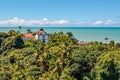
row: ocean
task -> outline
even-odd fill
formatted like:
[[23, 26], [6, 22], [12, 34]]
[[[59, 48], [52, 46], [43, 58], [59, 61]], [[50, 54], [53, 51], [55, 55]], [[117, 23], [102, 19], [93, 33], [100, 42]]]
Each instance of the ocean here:
[[[114, 40], [116, 42], [120, 42], [120, 27], [26, 27], [22, 27], [22, 33], [26, 33], [27, 28], [28, 29], [32, 29], [30, 30], [34, 32], [38, 31], [40, 28], [42, 28], [48, 33], [53, 33], [63, 31], [64, 33], [68, 32], [72, 32], [72, 33], [76, 39], [78, 39], [80, 41], [90, 42], [93, 41], [105, 42], [105, 40], [103, 39], [107, 38], [110, 40], [108, 41]], [[0, 32], [8, 32], [9, 30], [13, 30], [17, 31], [20, 29], [17, 27], [0, 27]]]

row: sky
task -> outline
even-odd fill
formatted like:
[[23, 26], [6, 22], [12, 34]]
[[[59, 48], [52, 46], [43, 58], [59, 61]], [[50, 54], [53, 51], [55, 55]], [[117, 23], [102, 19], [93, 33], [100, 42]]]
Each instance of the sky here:
[[76, 26], [89, 27], [93, 26], [114, 27], [120, 27], [120, 0], [0, 0], [0, 26]]

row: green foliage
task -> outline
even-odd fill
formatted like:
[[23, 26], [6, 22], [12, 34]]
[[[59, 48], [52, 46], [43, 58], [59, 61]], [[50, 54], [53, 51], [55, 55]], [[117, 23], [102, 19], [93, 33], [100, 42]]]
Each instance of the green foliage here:
[[4, 55], [8, 54], [8, 51], [10, 51], [14, 49], [15, 48], [19, 49], [17, 48], [23, 48], [24, 46], [24, 42], [21, 36], [16, 36], [14, 37], [9, 37], [5, 39], [4, 40], [1, 44], [1, 53], [2, 51]]
[[115, 42], [113, 40], [109, 42], [109, 44], [112, 48], [113, 47], [115, 46]]
[[120, 48], [120, 43], [118, 43], [117, 42], [116, 47]]
[[18, 48], [23, 48], [24, 46], [24, 42], [21, 36], [16, 36], [14, 40], [14, 42], [15, 46], [13, 47]]
[[0, 48], [2, 43], [2, 38], [0, 38]]
[[0, 52], [0, 80], [119, 80], [120, 78], [120, 44], [113, 41], [109, 41], [111, 42], [109, 44], [105, 44], [97, 41], [93, 42], [83, 45], [76, 45], [77, 41], [72, 34], [72, 33], [69, 32], [65, 34], [62, 32], [52, 34], [48, 34], [50, 35], [49, 43], [45, 44], [38, 40], [31, 40], [23, 41], [22, 37], [20, 35], [16, 35], [14, 31], [9, 31], [9, 37], [7, 33], [0, 33], [0, 41], [1, 45]]
[[19, 32], [21, 33], [22, 26], [17, 27], [19, 28]]
[[7, 38], [3, 41], [1, 45], [1, 49], [4, 55], [6, 55], [10, 49], [13, 49], [11, 48], [15, 46], [14, 41], [14, 39], [10, 37], [9, 37]]
[[8, 71], [4, 71], [6, 72], [0, 72], [0, 80], [7, 80], [11, 79], [11, 75], [12, 73]]
[[49, 44], [52, 45], [60, 45], [64, 43], [67, 45], [73, 45], [77, 43], [77, 40], [75, 38], [71, 37], [70, 37], [66, 35], [62, 32], [60, 32], [57, 34], [58, 33], [52, 34], [50, 35], [50, 39]]
[[103, 53], [100, 57], [99, 55], [98, 62], [92, 70], [91, 72], [92, 74], [92, 79], [99, 80], [119, 80], [120, 78], [118, 72], [119, 74], [120, 68], [120, 61], [119, 60], [120, 56], [120, 52], [116, 50], [115, 51], [111, 51]]
[[11, 36], [15, 36], [19, 34], [14, 30], [10, 30], [9, 32], [8, 30], [8, 35]]
[[4, 40], [4, 39], [8, 37], [8, 34], [3, 32], [0, 32], [0, 48], [1, 46], [1, 45]]
[[27, 33], [32, 33], [31, 29], [27, 29], [27, 31], [26, 29]]
[[0, 32], [0, 38], [7, 38], [8, 36], [8, 34], [3, 32]]
[[70, 37], [73, 37], [73, 34], [70, 32], [65, 33]]

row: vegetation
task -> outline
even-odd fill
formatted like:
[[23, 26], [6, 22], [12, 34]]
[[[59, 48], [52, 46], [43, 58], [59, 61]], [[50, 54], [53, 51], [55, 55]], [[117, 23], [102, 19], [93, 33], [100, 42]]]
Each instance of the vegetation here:
[[27, 33], [32, 33], [31, 29], [27, 29], [27, 31], [26, 29]]
[[21, 32], [22, 27], [21, 26], [18, 27], [19, 29], [20, 34]]
[[[71, 32], [69, 32], [65, 34], [62, 32], [52, 34], [48, 34], [51, 36], [50, 37], [49, 43], [46, 44], [41, 42], [40, 40], [33, 40], [23, 41], [22, 37], [20, 33], [13, 30], [10, 30], [8, 33], [0, 32], [0, 80], [120, 80], [120, 43], [116, 43], [113, 41], [108, 42], [104, 43], [100, 42], [92, 42], [87, 44], [81, 45], [77, 45], [77, 40], [76, 40]], [[21, 27], [18, 28], [21, 29]], [[107, 40], [109, 39], [104, 39]]]

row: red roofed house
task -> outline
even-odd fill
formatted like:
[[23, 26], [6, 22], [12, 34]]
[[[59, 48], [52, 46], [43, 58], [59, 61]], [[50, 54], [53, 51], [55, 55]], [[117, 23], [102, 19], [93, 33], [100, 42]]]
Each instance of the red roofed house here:
[[45, 43], [48, 43], [49, 39], [49, 35], [42, 29], [40, 29], [40, 30], [36, 32], [35, 39], [38, 39]]
[[78, 42], [78, 45], [83, 45], [88, 44], [88, 42], [80, 41], [82, 42]]
[[23, 39], [24, 41], [32, 39], [36, 39], [35, 38], [32, 34], [33, 33], [26, 33], [24, 34], [23, 35]]
[[38, 39], [45, 43], [48, 43], [49, 39], [49, 35], [42, 29], [40, 29], [40, 30], [36, 32], [35, 36], [32, 35], [32, 33], [29, 33], [23, 34], [23, 40], [30, 40], [31, 39], [38, 40]]

